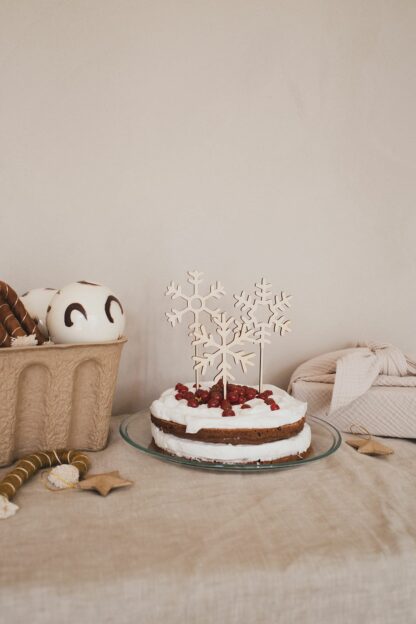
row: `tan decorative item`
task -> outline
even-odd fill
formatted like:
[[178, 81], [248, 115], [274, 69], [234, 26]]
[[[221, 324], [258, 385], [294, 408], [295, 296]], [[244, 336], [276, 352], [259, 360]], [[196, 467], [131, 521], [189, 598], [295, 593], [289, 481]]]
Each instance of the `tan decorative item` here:
[[76, 345], [54, 345], [48, 344], [37, 347], [16, 347], [12, 349], [0, 349], [0, 466], [9, 464], [28, 453], [46, 448], [58, 448], [71, 447], [86, 450], [100, 450], [107, 444], [113, 397], [121, 352], [127, 339], [123, 338], [117, 341]]
[[107, 496], [111, 490], [132, 485], [134, 482], [122, 478], [117, 470], [112, 472], [100, 474], [91, 475], [79, 483], [79, 489], [86, 490], [94, 490], [103, 496]]
[[291, 331], [291, 321], [284, 316], [284, 311], [291, 306], [291, 296], [282, 291], [280, 295], [272, 295], [271, 290], [273, 286], [262, 277], [260, 281], [255, 284], [256, 289], [253, 295], [249, 295], [243, 290], [240, 295], [234, 295], [235, 301], [235, 307], [246, 313], [242, 318], [242, 322], [255, 331], [256, 341], [259, 345], [259, 354], [260, 358], [259, 367], [259, 392], [262, 392], [263, 382], [264, 356], [264, 348], [265, 344], [270, 344], [270, 337], [272, 332], [279, 332], [281, 336]]
[[40, 345], [44, 343], [45, 339], [35, 322], [30, 316], [17, 294], [9, 285], [0, 280], [0, 347], [11, 347], [21, 345]]
[[[205, 295], [201, 294], [199, 288], [203, 281], [202, 278], [203, 273], [196, 271], [188, 271], [188, 282], [193, 286], [193, 291], [191, 295], [184, 294], [180, 285], [176, 285], [174, 281], [171, 282], [166, 291], [165, 295], [173, 300], [181, 299], [185, 306], [181, 310], [174, 309], [166, 313], [167, 319], [171, 326], [175, 327], [177, 323], [181, 323], [183, 316], [191, 313], [193, 321], [189, 325], [189, 335], [193, 337], [194, 353], [194, 358], [198, 356], [198, 351], [197, 346], [201, 343], [195, 342], [195, 333], [200, 327], [200, 318], [202, 314], [208, 315], [212, 321], [219, 313], [219, 309], [212, 309], [209, 304], [209, 300], [213, 298], [218, 299], [226, 293], [220, 281], [210, 285], [209, 293]], [[194, 367], [195, 381], [196, 387], [199, 388], [199, 368]]]
[[365, 435], [365, 438], [358, 437], [346, 439], [346, 443], [356, 449], [362, 454], [375, 455], [387, 455], [395, 453], [393, 449], [381, 443], [373, 438], [366, 428], [361, 425], [357, 425], [353, 423], [350, 429], [351, 433], [358, 435]]
[[[37, 472], [43, 468], [58, 466], [49, 473], [49, 481], [60, 489], [71, 487], [88, 471], [90, 464], [88, 457], [86, 455], [74, 450], [61, 449], [50, 451], [40, 451], [29, 455], [21, 459], [12, 471], [8, 473], [0, 483], [0, 519], [5, 519], [16, 513], [18, 506], [10, 502], [20, 488]], [[72, 469], [72, 476], [70, 481], [64, 480], [60, 475], [61, 471], [58, 469]]]

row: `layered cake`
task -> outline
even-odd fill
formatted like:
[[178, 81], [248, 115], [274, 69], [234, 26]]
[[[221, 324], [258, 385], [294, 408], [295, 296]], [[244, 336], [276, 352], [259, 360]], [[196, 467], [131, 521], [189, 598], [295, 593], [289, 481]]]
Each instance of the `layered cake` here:
[[153, 444], [165, 453], [189, 459], [224, 464], [275, 463], [300, 459], [307, 455], [311, 446], [311, 430], [305, 419], [307, 404], [295, 399], [274, 385], [265, 385], [261, 393], [248, 386], [227, 384], [226, 399], [223, 386], [220, 382], [216, 384], [202, 382], [196, 390], [194, 384], [179, 384], [163, 393], [150, 407]]

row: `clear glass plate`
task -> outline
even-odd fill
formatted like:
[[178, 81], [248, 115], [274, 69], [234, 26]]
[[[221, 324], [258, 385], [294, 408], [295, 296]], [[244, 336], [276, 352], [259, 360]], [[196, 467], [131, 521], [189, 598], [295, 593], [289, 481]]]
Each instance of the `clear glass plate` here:
[[183, 458], [166, 454], [160, 451], [152, 445], [152, 437], [150, 425], [150, 413], [147, 409], [134, 415], [126, 417], [120, 425], [120, 432], [124, 440], [139, 450], [155, 457], [161, 460], [195, 468], [231, 472], [257, 472], [267, 470], [280, 470], [290, 468], [299, 467], [329, 456], [339, 448], [342, 439], [338, 430], [331, 424], [321, 419], [310, 416], [306, 418], [312, 430], [312, 449], [306, 458], [302, 459], [274, 464], [229, 464], [213, 463]]

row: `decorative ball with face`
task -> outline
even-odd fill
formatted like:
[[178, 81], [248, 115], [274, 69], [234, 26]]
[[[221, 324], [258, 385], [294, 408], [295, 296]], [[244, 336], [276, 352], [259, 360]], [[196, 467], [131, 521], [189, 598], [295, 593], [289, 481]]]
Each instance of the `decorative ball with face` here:
[[104, 286], [85, 281], [72, 283], [57, 291], [50, 303], [47, 315], [47, 325], [51, 340], [56, 343], [82, 343], [108, 341], [116, 340], [122, 336], [125, 325], [125, 317], [122, 305], [114, 293]]
[[47, 310], [49, 305], [57, 290], [53, 288], [36, 288], [38, 289], [33, 289], [23, 294], [20, 298], [29, 314], [38, 325], [39, 329], [46, 338], [49, 336], [46, 321]]

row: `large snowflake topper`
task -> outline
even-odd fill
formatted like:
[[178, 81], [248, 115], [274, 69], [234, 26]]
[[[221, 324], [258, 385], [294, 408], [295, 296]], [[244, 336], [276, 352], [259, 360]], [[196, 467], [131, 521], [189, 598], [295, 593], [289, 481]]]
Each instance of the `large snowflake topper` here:
[[[196, 330], [200, 328], [200, 318], [203, 313], [207, 314], [211, 320], [220, 314], [220, 310], [217, 308], [213, 309], [210, 305], [210, 299], [218, 299], [225, 294], [224, 288], [219, 281], [210, 285], [209, 292], [205, 295], [201, 294], [200, 287], [203, 281], [201, 272], [195, 271], [188, 271], [188, 277], [187, 281], [192, 285], [192, 292], [189, 296], [183, 292], [181, 286], [172, 281], [168, 286], [165, 294], [173, 300], [180, 300], [186, 304], [182, 309], [171, 309], [171, 311], [166, 313], [167, 319], [171, 326], [175, 327], [177, 323], [181, 323], [184, 315], [191, 315], [192, 321], [188, 327], [190, 331], [189, 335], [194, 338]], [[195, 370], [195, 382], [198, 388], [199, 383], [198, 372], [199, 371]], [[198, 355], [197, 346], [194, 344], [194, 357]]]
[[291, 305], [291, 296], [282, 291], [280, 295], [272, 295], [272, 285], [263, 278], [259, 282], [255, 284], [256, 289], [253, 295], [248, 294], [243, 290], [240, 295], [234, 295], [235, 301], [235, 307], [247, 314], [242, 316], [242, 322], [254, 330], [255, 335], [259, 344], [260, 352], [259, 383], [259, 391], [262, 391], [263, 372], [264, 345], [270, 342], [270, 337], [273, 332], [279, 332], [281, 336], [291, 331], [291, 321], [285, 317], [284, 313]]
[[248, 353], [242, 350], [236, 351], [235, 348], [242, 345], [247, 342], [255, 343], [257, 340], [254, 334], [254, 328], [249, 328], [245, 323], [239, 323], [232, 317], [228, 317], [224, 312], [212, 318], [216, 326], [216, 331], [220, 340], [215, 339], [213, 334], [208, 333], [204, 325], [200, 325], [195, 331], [195, 337], [193, 343], [195, 346], [202, 345], [206, 348], [213, 348], [214, 352], [205, 352], [201, 355], [195, 355], [193, 359], [195, 360], [194, 370], [199, 370], [204, 374], [208, 366], [212, 366], [219, 360], [217, 371], [214, 381], [223, 380], [224, 392], [226, 397], [227, 382], [236, 380], [232, 374], [232, 363], [240, 365], [245, 374], [249, 365], [253, 365], [252, 359], [255, 357], [255, 353]]

